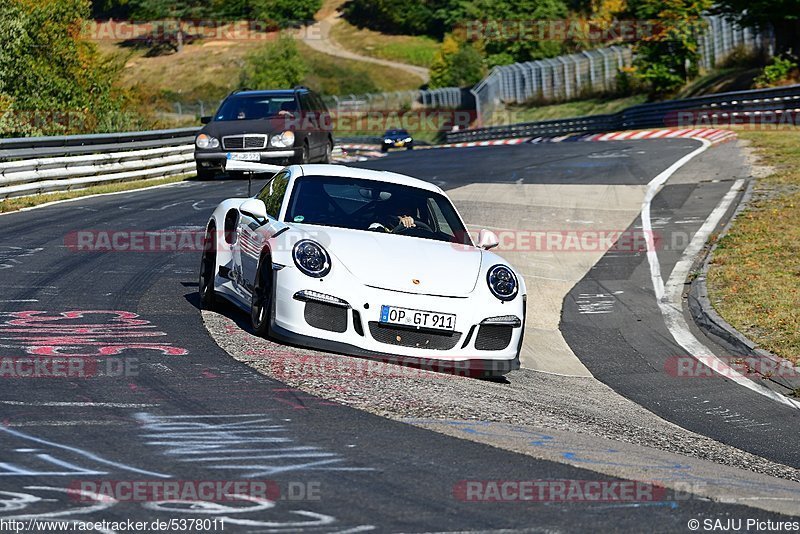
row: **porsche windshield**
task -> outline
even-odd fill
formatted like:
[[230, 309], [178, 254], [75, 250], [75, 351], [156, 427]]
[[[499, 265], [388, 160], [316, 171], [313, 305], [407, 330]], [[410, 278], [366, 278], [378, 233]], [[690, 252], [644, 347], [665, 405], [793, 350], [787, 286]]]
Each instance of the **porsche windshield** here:
[[396, 234], [462, 244], [472, 244], [467, 232], [450, 201], [442, 194], [413, 187], [371, 180], [341, 177], [321, 176], [308, 176], [298, 178], [295, 183], [285, 219], [290, 222]]

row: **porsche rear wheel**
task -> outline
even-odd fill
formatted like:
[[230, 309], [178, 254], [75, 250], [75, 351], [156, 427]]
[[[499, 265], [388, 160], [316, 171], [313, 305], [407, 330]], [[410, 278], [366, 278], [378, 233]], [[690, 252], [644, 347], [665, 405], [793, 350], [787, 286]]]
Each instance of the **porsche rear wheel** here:
[[205, 309], [213, 309], [216, 298], [214, 283], [216, 264], [216, 231], [213, 225], [208, 227], [203, 243], [203, 249], [200, 266], [198, 286], [200, 295], [201, 307]]
[[262, 337], [268, 337], [271, 321], [272, 303], [271, 299], [272, 295], [272, 285], [273, 275], [271, 258], [267, 255], [263, 255], [258, 267], [251, 299], [251, 320], [252, 326], [256, 334]]

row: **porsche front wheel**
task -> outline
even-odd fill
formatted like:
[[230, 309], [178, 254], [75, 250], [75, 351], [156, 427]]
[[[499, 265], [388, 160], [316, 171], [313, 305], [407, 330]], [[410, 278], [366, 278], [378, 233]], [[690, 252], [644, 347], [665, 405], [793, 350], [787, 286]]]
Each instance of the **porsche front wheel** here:
[[272, 275], [272, 264], [269, 256], [265, 255], [261, 260], [258, 267], [251, 299], [251, 320], [252, 326], [256, 334], [262, 337], [268, 337], [271, 319]]
[[202, 309], [213, 309], [216, 298], [214, 283], [215, 283], [216, 255], [216, 231], [214, 226], [209, 226], [203, 241], [203, 250], [201, 260], [198, 285]]

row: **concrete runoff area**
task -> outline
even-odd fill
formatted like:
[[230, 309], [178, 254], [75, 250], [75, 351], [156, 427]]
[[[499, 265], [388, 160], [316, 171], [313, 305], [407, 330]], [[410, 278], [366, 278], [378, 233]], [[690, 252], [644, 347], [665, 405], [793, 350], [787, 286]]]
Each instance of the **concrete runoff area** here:
[[[523, 367], [544, 372], [574, 376], [592, 376], [589, 371], [572, 352], [558, 329], [564, 297], [607, 251], [601, 244], [577, 250], [560, 240], [568, 234], [580, 236], [582, 232], [602, 232], [609, 235], [623, 232], [638, 216], [647, 187], [638, 185], [518, 184], [472, 184], [447, 191], [473, 232], [485, 227], [499, 234], [500, 244], [495, 251], [509, 261], [525, 279], [528, 293], [528, 309], [521, 361]], [[537, 245], [533, 233], [545, 234]]]

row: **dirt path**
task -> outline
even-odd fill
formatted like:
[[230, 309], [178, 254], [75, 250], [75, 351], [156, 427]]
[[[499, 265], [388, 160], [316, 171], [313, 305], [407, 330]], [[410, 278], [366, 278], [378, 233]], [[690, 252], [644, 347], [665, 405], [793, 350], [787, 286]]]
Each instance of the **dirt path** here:
[[296, 36], [310, 47], [317, 51], [340, 58], [377, 64], [404, 71], [421, 79], [423, 83], [429, 82], [429, 70], [426, 68], [393, 61], [364, 56], [345, 49], [331, 38], [330, 33], [332, 27], [340, 21], [340, 12], [334, 12], [311, 26], [300, 31]]

